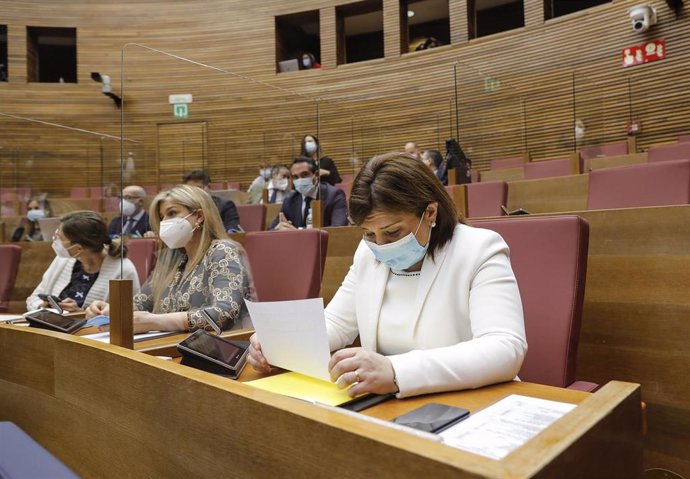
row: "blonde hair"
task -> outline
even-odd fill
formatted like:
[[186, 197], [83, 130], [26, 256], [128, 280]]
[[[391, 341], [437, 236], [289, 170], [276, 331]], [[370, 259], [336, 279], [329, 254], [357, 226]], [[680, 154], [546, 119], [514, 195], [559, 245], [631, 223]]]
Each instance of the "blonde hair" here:
[[[229, 240], [217, 208], [210, 195], [202, 189], [194, 186], [178, 185], [167, 191], [160, 192], [153, 200], [149, 210], [150, 223], [153, 231], [158, 234], [160, 229], [161, 217], [159, 209], [162, 202], [167, 200], [180, 205], [193, 213], [199, 210], [204, 212], [204, 220], [200, 227], [201, 233], [197, 250], [193, 257], [188, 259], [186, 270], [190, 272], [200, 263], [214, 240], [225, 239]], [[162, 293], [166, 286], [170, 285], [185, 256], [177, 250], [171, 250], [160, 240], [157, 262], [150, 280], [150, 285], [153, 298], [153, 313], [159, 312], [159, 305]]]

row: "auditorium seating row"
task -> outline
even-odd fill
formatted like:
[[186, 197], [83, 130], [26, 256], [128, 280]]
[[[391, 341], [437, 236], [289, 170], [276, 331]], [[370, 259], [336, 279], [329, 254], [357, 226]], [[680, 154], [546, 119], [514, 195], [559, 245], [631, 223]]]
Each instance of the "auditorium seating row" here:
[[[627, 154], [630, 163], [640, 163], [640, 154], [635, 153], [632, 142], [619, 142], [589, 147], [579, 150], [578, 154], [556, 159], [530, 161], [527, 154], [520, 156], [494, 160], [490, 161], [490, 170], [481, 173], [480, 177], [482, 181], [504, 180], [533, 179], [571, 175], [590, 171], [596, 168], [596, 161], [605, 158], [616, 158], [620, 160], [611, 164], [611, 166], [616, 166], [628, 163], [625, 158]], [[686, 137], [680, 136], [678, 142], [674, 143], [655, 145], [649, 148], [643, 159], [650, 163], [654, 162], [686, 159], [690, 159], [690, 134]], [[603, 167], [610, 166], [604, 162]]]
[[[576, 359], [586, 275], [589, 228], [586, 221], [576, 216], [551, 217], [515, 218], [500, 220], [473, 220], [470, 225], [495, 230], [502, 235], [511, 248], [511, 261], [520, 286], [525, 314], [527, 333], [530, 339], [530, 352], [520, 373], [522, 378], [531, 382], [563, 387], [571, 386], [581, 390], [594, 390], [595, 384], [575, 381]], [[328, 234], [326, 230], [296, 230], [281, 232], [260, 232], [248, 233], [238, 238], [243, 244], [252, 273], [257, 299], [261, 301], [276, 301], [319, 297], [328, 248]], [[155, 239], [136, 239], [128, 242], [128, 255], [135, 265], [143, 284], [155, 265]], [[15, 245], [0, 245], [0, 257], [4, 266], [0, 278], [0, 300], [8, 299], [18, 270], [21, 248]]]
[[[97, 186], [95, 187], [73, 187], [70, 191], [70, 198], [77, 199], [89, 198], [96, 199], [105, 198], [109, 196], [108, 187], [102, 186]], [[213, 182], [208, 185], [210, 190], [226, 190], [224, 189], [236, 190], [240, 190], [240, 183], [232, 181], [224, 181], [220, 182]], [[175, 185], [172, 183], [165, 183], [160, 186], [154, 185], [140, 185], [146, 192], [148, 196], [155, 196], [158, 192], [171, 189]]]
[[[578, 177], [586, 179], [587, 184], [586, 201], [587, 209], [603, 209], [690, 204], [690, 158], [681, 160], [663, 161], [626, 166], [597, 169]], [[450, 194], [455, 197], [453, 190], [460, 188], [464, 190], [465, 202], [465, 217], [503, 216], [505, 212], [501, 209], [510, 203], [511, 184], [516, 185], [525, 181], [510, 182], [497, 181], [446, 187]], [[537, 181], [550, 181], [546, 179]]]

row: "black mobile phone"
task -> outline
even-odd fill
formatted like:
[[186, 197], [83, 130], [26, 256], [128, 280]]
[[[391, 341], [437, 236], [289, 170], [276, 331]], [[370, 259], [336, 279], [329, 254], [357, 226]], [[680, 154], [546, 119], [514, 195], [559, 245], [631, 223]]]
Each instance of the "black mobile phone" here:
[[85, 324], [86, 320], [85, 318], [77, 318], [64, 316], [47, 310], [39, 310], [26, 315], [25, 318], [30, 326], [45, 329], [62, 332], [70, 334], [79, 329]]
[[435, 403], [428, 403], [403, 415], [396, 417], [392, 422], [432, 433], [438, 433], [465, 419], [470, 415], [470, 411], [463, 408]]
[[48, 294], [39, 293], [38, 296], [40, 299], [48, 303], [51, 307], [55, 309], [61, 314], [62, 314], [64, 310], [63, 309], [59, 304], [60, 300], [57, 296]]
[[216, 311], [209, 311], [205, 309], [201, 309], [200, 312], [201, 315], [206, 321], [218, 336], [222, 332], [221, 328], [215, 319], [215, 315]]
[[216, 373], [236, 377], [240, 374], [245, 365], [248, 352], [248, 342], [232, 341], [212, 334], [204, 330], [198, 330], [177, 345], [177, 349], [184, 355], [183, 364]]

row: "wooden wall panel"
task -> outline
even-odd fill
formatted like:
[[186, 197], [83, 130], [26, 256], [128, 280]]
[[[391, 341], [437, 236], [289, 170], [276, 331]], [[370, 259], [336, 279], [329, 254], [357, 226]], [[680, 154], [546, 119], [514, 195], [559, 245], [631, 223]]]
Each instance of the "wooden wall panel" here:
[[[637, 141], [640, 148], [672, 139], [686, 131], [690, 108], [684, 85], [690, 71], [690, 40], [686, 33], [690, 23], [687, 8], [677, 20], [662, 0], [651, 2], [659, 11], [659, 24], [646, 35], [632, 33], [626, 11], [636, 0], [621, 0], [540, 23], [541, 0], [526, 0], [527, 28], [467, 41], [466, 1], [450, 2], [452, 45], [419, 54], [399, 55], [397, 1], [385, 1], [386, 59], [335, 67], [335, 6], [351, 1], [317, 0], [243, 2], [239, 0], [204, 0], [191, 8], [185, 1], [157, 1], [89, 2], [89, 8], [62, 2], [0, 0], [4, 23], [8, 23], [10, 83], [0, 86], [0, 111], [118, 136], [119, 111], [88, 76], [93, 70], [112, 75], [114, 92], [119, 90], [121, 49], [126, 42], [135, 42], [166, 50], [225, 71], [210, 70], [130, 45], [125, 51], [125, 133], [138, 142], [124, 149], [135, 153], [138, 168], [132, 182], [156, 184], [156, 123], [172, 121], [172, 109], [165, 99], [172, 93], [194, 93], [189, 120], [208, 122], [208, 163], [213, 177], [250, 183], [260, 161], [290, 161], [303, 134], [317, 130], [314, 99], [321, 99], [321, 118], [318, 126], [325, 153], [334, 158], [341, 170], [351, 172], [372, 154], [398, 148], [411, 138], [424, 147], [439, 147], [455, 129], [453, 64], [459, 62], [459, 125], [462, 144], [479, 170], [488, 170], [488, 161], [529, 150], [535, 160], [574, 152], [573, 121], [577, 116], [587, 123], [586, 145], [624, 139], [626, 122], [631, 115], [640, 118], [644, 128]], [[71, 187], [102, 178], [107, 183], [120, 158], [119, 147], [107, 143], [102, 156], [99, 139], [83, 134], [70, 137], [48, 128], [37, 137], [23, 122], [13, 122], [0, 129], [0, 161], [10, 165], [42, 160], [51, 164], [56, 175], [50, 185], [40, 184], [35, 187], [65, 194]], [[26, 84], [26, 25], [76, 27], [78, 31], [78, 84]], [[274, 16], [308, 10], [320, 10], [323, 69], [283, 74], [275, 74]], [[621, 68], [621, 49], [653, 37], [667, 39], [668, 60], [628, 69]], [[3, 168], [4, 184], [31, 186], [35, 180], [31, 175], [14, 175], [7, 181], [7, 168]], [[87, 176], [63, 173], [75, 167]]]
[[531, 27], [538, 26], [544, 23], [545, 16], [544, 5], [544, 0], [524, 0], [524, 11], [525, 27]]
[[451, 43], [455, 45], [467, 42], [469, 38], [468, 24], [467, 3], [463, 1], [449, 1], [449, 11], [450, 27]]
[[402, 52], [401, 41], [401, 34], [400, 27], [401, 23], [400, 14], [400, 0], [383, 0], [383, 16], [384, 38], [384, 54], [386, 58], [394, 58], [400, 56]]
[[323, 69], [328, 69], [335, 68], [337, 64], [336, 45], [337, 41], [336, 28], [336, 16], [335, 7], [331, 6], [320, 9], [320, 26], [321, 48], [321, 63]]

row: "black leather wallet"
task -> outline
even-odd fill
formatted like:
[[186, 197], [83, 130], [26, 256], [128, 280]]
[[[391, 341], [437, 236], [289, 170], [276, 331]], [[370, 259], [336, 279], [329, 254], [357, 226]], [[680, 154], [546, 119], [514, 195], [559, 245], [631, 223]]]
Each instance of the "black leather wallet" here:
[[435, 403], [428, 403], [428, 404], [397, 417], [392, 422], [420, 430], [433, 433], [438, 433], [467, 418], [470, 413], [467, 409]]

